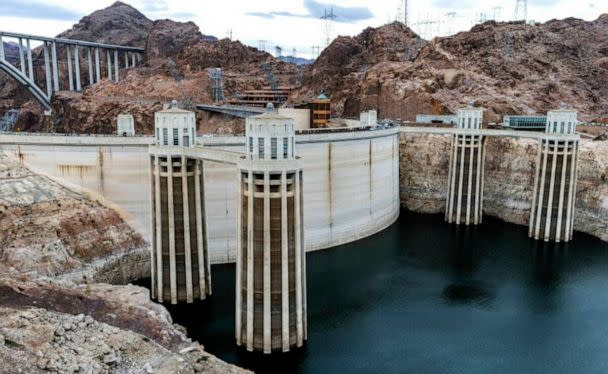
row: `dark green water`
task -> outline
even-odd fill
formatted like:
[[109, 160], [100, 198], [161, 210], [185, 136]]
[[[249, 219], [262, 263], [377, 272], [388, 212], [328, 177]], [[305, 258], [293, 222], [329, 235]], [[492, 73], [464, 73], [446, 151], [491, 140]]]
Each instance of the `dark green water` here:
[[235, 265], [212, 266], [214, 293], [210, 300], [196, 305], [170, 308], [176, 322], [186, 327], [191, 337], [201, 342], [208, 351], [227, 361], [260, 372], [342, 373], [560, 373], [608, 373], [608, 243], [577, 232], [572, 243], [561, 247], [537, 242], [527, 238], [527, 227], [509, 224], [486, 217], [480, 228], [458, 229], [444, 223], [441, 215], [421, 215], [402, 211], [400, 219], [388, 229], [370, 238], [328, 250], [308, 254], [308, 342], [304, 349], [292, 354], [264, 357], [237, 350], [234, 340], [234, 297]]

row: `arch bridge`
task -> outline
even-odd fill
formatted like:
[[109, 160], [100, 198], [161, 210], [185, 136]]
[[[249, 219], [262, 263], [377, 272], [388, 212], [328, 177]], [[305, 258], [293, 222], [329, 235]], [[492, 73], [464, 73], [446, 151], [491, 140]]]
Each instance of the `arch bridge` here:
[[[6, 73], [29, 91], [33, 96], [48, 112], [52, 109], [50, 103], [53, 92], [64, 90], [79, 92], [82, 88], [100, 81], [102, 76], [107, 74], [108, 79], [118, 82], [120, 78], [121, 59], [124, 59], [124, 68], [133, 67], [141, 61], [144, 49], [140, 48], [61, 38], [55, 38], [10, 32], [0, 30], [0, 69]], [[33, 53], [32, 44], [41, 42], [42, 56], [43, 63], [41, 67], [45, 77], [36, 77], [36, 72], [34, 60], [36, 53]], [[7, 56], [3, 42], [9, 39], [17, 40], [18, 55], [14, 62]], [[67, 64], [67, 75], [65, 79], [60, 72], [59, 64]], [[80, 68], [84, 60], [84, 68]], [[105, 62], [103, 56], [105, 50]]]

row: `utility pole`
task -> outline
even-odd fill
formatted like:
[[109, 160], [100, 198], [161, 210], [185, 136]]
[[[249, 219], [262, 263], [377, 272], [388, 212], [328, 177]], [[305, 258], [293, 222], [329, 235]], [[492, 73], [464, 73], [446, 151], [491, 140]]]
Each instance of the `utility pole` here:
[[319, 57], [320, 51], [320, 46], [312, 46], [312, 56], [315, 60]]
[[456, 12], [449, 12], [446, 14], [447, 18], [447, 26], [448, 32], [447, 30], [448, 36], [454, 34], [454, 26], [456, 14]]
[[282, 48], [280, 46], [276, 45], [275, 48], [275, 57], [277, 58], [281, 57], [282, 53]]

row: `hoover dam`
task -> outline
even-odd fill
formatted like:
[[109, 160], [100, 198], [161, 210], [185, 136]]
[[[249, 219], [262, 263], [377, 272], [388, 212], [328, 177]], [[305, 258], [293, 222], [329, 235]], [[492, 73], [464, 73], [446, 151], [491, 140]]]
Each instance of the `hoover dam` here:
[[[303, 159], [304, 170], [303, 189], [305, 202], [304, 219], [307, 252], [331, 247], [359, 239], [380, 231], [395, 222], [399, 214], [399, 128], [388, 128], [371, 131], [351, 131], [296, 135], [297, 153]], [[128, 223], [150, 241], [150, 208], [149, 193], [150, 187], [148, 146], [153, 143], [153, 137], [85, 136], [67, 136], [13, 134], [1, 136], [0, 150], [16, 155], [27, 167], [36, 172], [51, 177], [116, 209]], [[207, 219], [208, 223], [209, 259], [212, 264], [235, 262], [236, 256], [236, 234], [237, 174], [231, 165], [205, 161]], [[246, 139], [241, 136], [198, 137], [199, 145], [230, 151], [243, 151]]]

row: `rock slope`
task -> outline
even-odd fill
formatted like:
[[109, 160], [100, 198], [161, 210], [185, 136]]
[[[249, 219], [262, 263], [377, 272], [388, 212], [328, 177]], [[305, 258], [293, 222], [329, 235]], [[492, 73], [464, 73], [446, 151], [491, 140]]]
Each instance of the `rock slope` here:
[[570, 18], [563, 20], [553, 20], [543, 24], [504, 23], [488, 22], [449, 37], [436, 38], [429, 42], [423, 41], [403, 25], [391, 24], [375, 29], [368, 29], [354, 38], [341, 37], [336, 39], [321, 55], [308, 71], [302, 87], [292, 98], [295, 102], [309, 97], [322, 86], [333, 98], [335, 116], [357, 117], [360, 111], [371, 107], [379, 109], [380, 118], [399, 118], [412, 121], [417, 113], [454, 113], [458, 107], [470, 101], [487, 109], [487, 121], [498, 121], [504, 114], [527, 113], [543, 113], [564, 103], [588, 115], [608, 113], [608, 15], [606, 14], [591, 22]]

